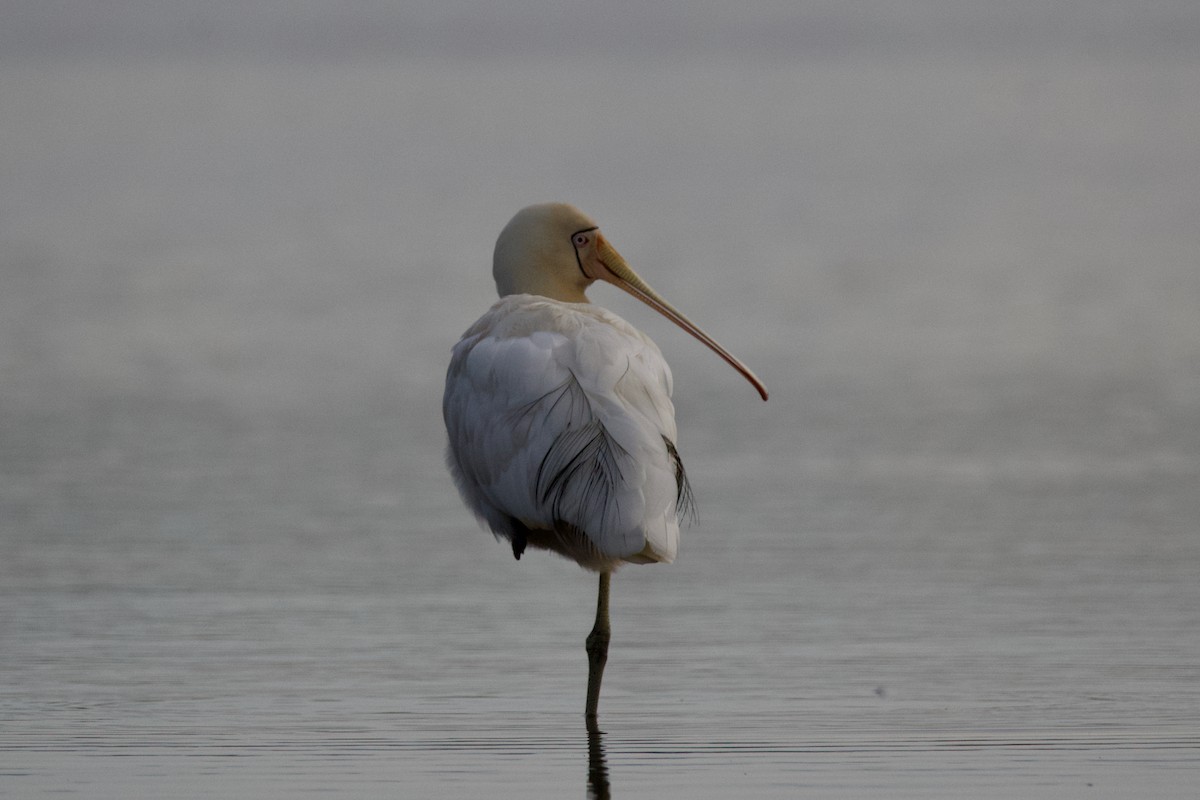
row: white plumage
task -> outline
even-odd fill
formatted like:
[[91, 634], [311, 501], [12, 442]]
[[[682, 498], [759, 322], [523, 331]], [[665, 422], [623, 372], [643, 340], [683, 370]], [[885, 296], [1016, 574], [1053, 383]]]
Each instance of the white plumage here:
[[496, 535], [509, 538], [518, 557], [526, 544], [554, 550], [595, 571], [609, 571], [621, 562], [671, 562], [677, 553], [679, 533], [677, 511], [690, 496], [674, 446], [676, 438], [670, 369], [652, 341], [615, 314], [588, 304], [568, 303], [522, 293], [502, 298], [464, 334], [454, 351], [447, 377], [444, 409], [450, 444], [449, 463], [465, 501]]
[[611, 573], [622, 563], [672, 562], [679, 546], [679, 518], [690, 504], [690, 492], [677, 449], [670, 370], [654, 343], [618, 316], [590, 304], [583, 292], [597, 279], [610, 282], [651, 306], [703, 342], [750, 381], [766, 400], [766, 389], [753, 373], [651, 289], [625, 262], [585, 214], [566, 204], [544, 204], [521, 209], [499, 235], [493, 259], [493, 273], [501, 299], [465, 333], [455, 348], [447, 374], [443, 410], [449, 439], [448, 463], [465, 502], [498, 538], [507, 538], [517, 559], [530, 547], [554, 551], [600, 574], [596, 623], [587, 640], [589, 675], [586, 715], [589, 729], [595, 730], [599, 692], [609, 641], [608, 598]]

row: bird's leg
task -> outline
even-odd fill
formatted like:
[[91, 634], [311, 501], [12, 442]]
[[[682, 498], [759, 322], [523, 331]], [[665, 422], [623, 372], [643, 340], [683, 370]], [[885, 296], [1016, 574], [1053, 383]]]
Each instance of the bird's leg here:
[[594, 627], [586, 640], [586, 649], [589, 660], [589, 676], [585, 717], [589, 731], [598, 731], [597, 722], [597, 711], [602, 677], [607, 658], [608, 647], [611, 635], [608, 609], [610, 577], [611, 572], [600, 572], [597, 610]]

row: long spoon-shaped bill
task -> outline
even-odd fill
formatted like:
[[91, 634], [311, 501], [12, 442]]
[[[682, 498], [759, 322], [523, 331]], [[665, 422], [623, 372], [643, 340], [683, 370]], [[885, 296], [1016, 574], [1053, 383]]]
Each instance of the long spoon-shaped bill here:
[[768, 392], [764, 384], [745, 364], [735, 357], [664, 299], [631, 269], [620, 254], [602, 237], [598, 237], [596, 254], [602, 268], [600, 275], [595, 276], [618, 287], [650, 306], [707, 346], [752, 384], [765, 402], [768, 398]]

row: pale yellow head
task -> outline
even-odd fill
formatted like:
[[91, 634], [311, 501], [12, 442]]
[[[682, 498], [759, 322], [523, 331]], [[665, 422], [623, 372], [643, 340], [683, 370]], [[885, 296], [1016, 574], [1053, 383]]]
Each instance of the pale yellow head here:
[[594, 281], [581, 271], [572, 242], [576, 232], [597, 230], [597, 223], [574, 206], [560, 203], [549, 203], [529, 206], [518, 212], [505, 227], [496, 242], [493, 261], [493, 274], [500, 295], [519, 294], [535, 294], [567, 302], [588, 303], [583, 291]]
[[653, 308], [709, 347], [747, 379], [766, 401], [767, 389], [753, 372], [664, 299], [638, 276], [601, 234], [597, 223], [577, 208], [564, 203], [549, 203], [526, 207], [517, 213], [501, 232], [494, 250], [493, 273], [500, 296], [515, 294], [534, 294], [565, 302], [578, 303], [589, 302], [584, 292], [596, 279], [606, 281], [627, 292]]

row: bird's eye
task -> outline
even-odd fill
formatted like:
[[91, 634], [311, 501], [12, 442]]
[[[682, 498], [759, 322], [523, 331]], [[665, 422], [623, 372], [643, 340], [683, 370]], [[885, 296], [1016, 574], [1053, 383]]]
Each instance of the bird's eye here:
[[573, 242], [576, 247], [581, 247], [585, 245], [589, 242], [589, 238], [587, 234], [583, 233], [576, 233], [573, 238]]

